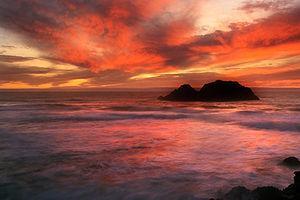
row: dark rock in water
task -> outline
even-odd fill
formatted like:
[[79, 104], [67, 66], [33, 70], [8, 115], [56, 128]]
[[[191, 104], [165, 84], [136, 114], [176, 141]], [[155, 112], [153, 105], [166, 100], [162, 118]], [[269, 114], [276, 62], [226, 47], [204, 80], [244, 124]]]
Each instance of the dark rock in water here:
[[297, 171], [293, 173], [295, 174], [294, 178], [294, 183], [297, 193], [299, 193], [300, 195], [300, 171]]
[[247, 189], [247, 188], [240, 186], [234, 188], [224, 196], [223, 200], [284, 200], [283, 194], [282, 191], [274, 187], [269, 186], [267, 187], [259, 187], [252, 191]]
[[260, 99], [255, 95], [251, 89], [243, 86], [238, 83], [239, 82], [217, 80], [217, 81], [206, 84], [202, 87], [200, 91], [197, 91], [189, 85], [186, 84], [181, 86], [177, 89], [172, 92], [168, 95], [164, 97], [159, 97], [160, 100], [175, 101], [235, 101], [256, 100]]
[[289, 157], [285, 159], [284, 159], [281, 164], [286, 166], [289, 167], [300, 167], [300, 162], [298, 158], [294, 157]]
[[210, 83], [204, 85], [201, 89], [199, 93], [199, 99], [205, 101], [234, 101], [253, 100], [259, 100], [259, 99], [253, 92], [250, 88], [242, 86], [238, 82], [217, 80], [217, 81]]
[[238, 186], [233, 188], [224, 196], [224, 200], [252, 200], [253, 198], [252, 194], [250, 190], [242, 186]]
[[259, 187], [252, 191], [252, 196], [253, 194], [254, 199], [261, 200], [283, 200], [285, 199], [283, 195], [282, 191], [277, 188], [269, 186], [267, 187]]
[[160, 100], [177, 101], [195, 101], [197, 100], [198, 92], [193, 88], [189, 85], [187, 84], [183, 84], [185, 85], [181, 85], [178, 89], [176, 89], [168, 95], [164, 97], [159, 97]]
[[300, 171], [297, 171], [293, 173], [295, 174], [294, 178], [294, 183], [282, 190], [279, 189], [271, 186], [263, 187], [259, 187], [251, 191], [244, 187], [240, 186], [236, 187], [232, 189], [226, 194], [224, 196], [221, 200], [300, 200]]
[[294, 183], [290, 185], [286, 188], [283, 191], [283, 192], [285, 195], [286, 196], [291, 198], [289, 199], [298, 199], [296, 200], [300, 199], [300, 171], [297, 171], [293, 173], [295, 174], [294, 178]]

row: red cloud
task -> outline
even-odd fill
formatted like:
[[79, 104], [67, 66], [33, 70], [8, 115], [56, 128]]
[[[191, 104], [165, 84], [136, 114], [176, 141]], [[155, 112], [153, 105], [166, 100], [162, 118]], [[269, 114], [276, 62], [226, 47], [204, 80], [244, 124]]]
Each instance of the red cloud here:
[[192, 17], [186, 17], [187, 13], [182, 9], [180, 14], [173, 12], [171, 6], [177, 2], [176, 0], [151, 1], [109, 0], [100, 1], [94, 0], [87, 3], [77, 0], [48, 2], [44, 1], [22, 0], [13, 2], [4, 0], [0, 3], [1, 9], [0, 19], [3, 26], [21, 33], [30, 38], [30, 44], [49, 52], [50, 56], [65, 62], [87, 67], [96, 70], [100, 70], [112, 68], [123, 68], [137, 70], [143, 70], [149, 67], [161, 68], [165, 59], [164, 56], [153, 53], [149, 49], [158, 42], [168, 44], [178, 44], [183, 42], [182, 40], [189, 36], [190, 32], [194, 29], [194, 25]]
[[[110, 69], [120, 69], [128, 71], [137, 71], [166, 70], [178, 67], [184, 67], [197, 64], [204, 61], [209, 62], [223, 59], [222, 55], [227, 55], [238, 49], [248, 49], [263, 48], [300, 41], [300, 9], [297, 8], [275, 14], [254, 24], [233, 24], [230, 31], [217, 31], [211, 34], [199, 36], [195, 36], [197, 11], [194, 7], [195, 3], [183, 3], [178, 0], [157, 0], [151, 1], [141, 0], [137, 1], [127, 0], [101, 0], [82, 1], [78, 0], [64, 1], [48, 1], [20, 0], [16, 1], [2, 0], [0, 4], [0, 25], [23, 35], [28, 39], [30, 44], [48, 53], [48, 57], [81, 66], [90, 68], [95, 71]], [[237, 57], [244, 55], [233, 55]]]
[[295, 8], [295, 9], [275, 14], [265, 19], [263, 19], [253, 24], [231, 24], [231, 31], [217, 31], [211, 34], [200, 36], [188, 45], [198, 51], [205, 51], [216, 56], [216, 60], [220, 59], [226, 55], [231, 56], [231, 59], [242, 57], [245, 55], [238, 54], [235, 52], [256, 52], [262, 56], [266, 54], [257, 49], [265, 49], [265, 52], [269, 53], [269, 57], [271, 57], [270, 51], [274, 46], [274, 48], [279, 45], [286, 45], [297, 46], [292, 48], [281, 47], [284, 52], [293, 52], [300, 53], [300, 8]]

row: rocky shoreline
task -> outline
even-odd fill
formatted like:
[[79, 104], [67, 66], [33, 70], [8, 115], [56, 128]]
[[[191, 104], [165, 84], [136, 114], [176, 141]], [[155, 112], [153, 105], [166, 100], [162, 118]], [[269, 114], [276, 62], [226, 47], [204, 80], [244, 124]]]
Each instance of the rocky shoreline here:
[[[257, 187], [256, 189], [252, 190], [250, 190], [243, 186], [238, 186], [233, 188], [227, 193], [222, 197], [216, 199], [212, 198], [209, 200], [300, 200], [300, 171], [295, 171], [294, 174], [294, 183], [291, 184], [287, 187], [282, 190], [272, 186]], [[292, 156], [286, 158], [280, 163], [279, 164], [292, 169], [296, 169], [300, 167], [300, 162], [298, 158]]]
[[231, 190], [222, 197], [216, 199], [212, 198], [209, 200], [300, 200], [300, 171], [295, 171], [294, 174], [294, 183], [291, 184], [287, 187], [282, 190], [279, 189], [275, 187], [270, 186], [260, 187], [255, 188], [257, 189], [251, 190], [247, 189], [246, 187], [240, 186], [232, 188]]

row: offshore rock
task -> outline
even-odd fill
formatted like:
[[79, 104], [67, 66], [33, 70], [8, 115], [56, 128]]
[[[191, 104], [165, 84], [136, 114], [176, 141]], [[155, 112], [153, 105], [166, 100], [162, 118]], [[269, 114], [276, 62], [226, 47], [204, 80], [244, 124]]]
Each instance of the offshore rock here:
[[164, 97], [159, 97], [160, 100], [177, 101], [197, 101], [198, 93], [196, 90], [189, 85], [187, 84], [183, 84], [185, 85], [181, 85], [178, 89], [176, 89], [166, 96]]
[[250, 88], [243, 86], [237, 82], [233, 81], [227, 81], [217, 80], [217, 81], [206, 84], [198, 91], [197, 91], [188, 84], [181, 85], [178, 89], [176, 89], [168, 95], [163, 97], [159, 97], [160, 100], [173, 101], [201, 101], [212, 102], [235, 101], [258, 100], [259, 99], [253, 92]]

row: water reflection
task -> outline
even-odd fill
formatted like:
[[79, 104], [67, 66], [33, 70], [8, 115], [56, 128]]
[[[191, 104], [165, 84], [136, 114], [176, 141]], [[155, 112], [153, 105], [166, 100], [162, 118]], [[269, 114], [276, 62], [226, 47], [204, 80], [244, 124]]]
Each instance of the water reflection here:
[[[292, 155], [298, 156], [300, 137], [296, 124], [300, 117], [299, 112], [292, 111], [270, 101], [233, 103], [166, 103], [153, 100], [153, 96], [141, 96], [133, 101], [125, 95], [120, 106], [120, 97], [116, 98], [98, 95], [87, 98], [84, 94], [53, 98], [36, 94], [33, 101], [15, 97], [15, 101], [2, 100], [0, 112], [0, 149], [1, 153], [0, 160], [1, 193], [11, 197], [60, 199], [69, 198], [91, 199], [95, 198], [108, 199], [186, 199], [211, 197], [223, 192], [234, 186], [243, 185], [252, 188], [261, 185], [274, 185], [282, 188], [291, 182], [292, 170], [278, 165], [282, 158]], [[280, 128], [282, 123], [288, 124], [288, 128]]]

